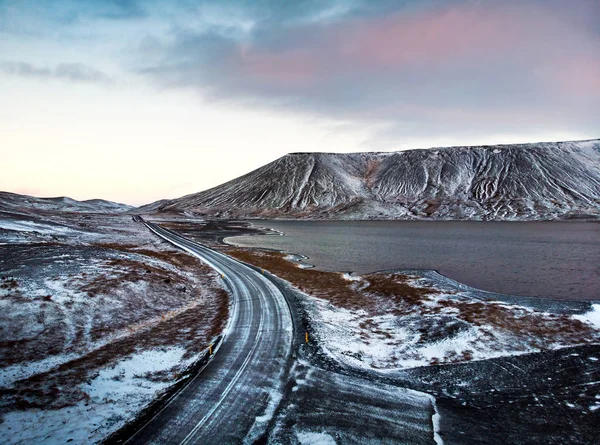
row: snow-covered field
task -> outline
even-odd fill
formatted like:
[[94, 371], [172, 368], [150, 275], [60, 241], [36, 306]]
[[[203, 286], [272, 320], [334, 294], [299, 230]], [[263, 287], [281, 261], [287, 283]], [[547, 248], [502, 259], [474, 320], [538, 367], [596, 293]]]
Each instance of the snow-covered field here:
[[3, 417], [3, 422], [0, 428], [2, 443], [8, 444], [31, 443], [87, 443], [98, 442], [132, 417], [161, 391], [171, 385], [186, 368], [199, 358], [197, 354], [185, 359], [186, 349], [179, 347], [144, 350], [117, 361], [114, 365], [101, 368], [94, 377], [79, 386], [87, 397], [75, 403], [53, 409], [36, 409], [8, 411]]
[[42, 211], [26, 207], [17, 211], [0, 212], [0, 443], [85, 443], [98, 442], [123, 425], [169, 387], [183, 378], [192, 365], [204, 356], [209, 345], [219, 334], [227, 318], [228, 300], [217, 275], [207, 266], [161, 241], [128, 215], [88, 214]]
[[472, 361], [555, 349], [582, 344], [600, 343], [600, 305], [588, 304], [588, 313], [570, 314], [506, 302], [476, 298], [467, 290], [451, 292], [437, 287], [422, 277], [405, 273], [381, 273], [359, 276], [302, 268], [295, 257], [274, 252], [246, 251], [231, 249], [231, 253], [241, 259], [257, 265], [290, 282], [297, 290], [316, 338], [323, 351], [334, 359], [350, 366], [387, 373], [414, 367]]
[[[393, 371], [406, 368], [484, 359], [536, 352], [593, 342], [600, 342], [600, 325], [593, 318], [594, 311], [587, 314], [561, 317], [547, 312], [539, 312], [523, 307], [495, 302], [471, 302], [456, 295], [441, 295], [426, 298], [423, 306], [408, 314], [397, 315], [381, 313], [374, 315], [366, 311], [348, 309], [336, 306], [326, 300], [307, 296], [305, 302], [309, 310], [311, 320], [324, 350], [333, 357], [352, 366], [383, 371]], [[504, 321], [493, 316], [472, 321], [464, 313], [471, 304], [488, 313], [503, 312]]]

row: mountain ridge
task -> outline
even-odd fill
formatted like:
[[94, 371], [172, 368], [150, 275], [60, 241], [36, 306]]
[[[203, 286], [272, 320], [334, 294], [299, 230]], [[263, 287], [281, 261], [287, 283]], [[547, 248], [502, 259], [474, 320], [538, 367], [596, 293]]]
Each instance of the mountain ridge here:
[[461, 219], [494, 220], [598, 218], [600, 214], [600, 139], [580, 141], [447, 147], [388, 152], [336, 153], [304, 152], [290, 153], [240, 177], [210, 189], [171, 200], [163, 200], [135, 209], [140, 212], [187, 212], [217, 218], [368, 219]]
[[131, 210], [133, 206], [97, 198], [79, 201], [66, 196], [42, 198], [5, 191], [0, 191], [0, 211], [15, 212], [41, 211], [60, 212], [102, 213], [119, 213]]

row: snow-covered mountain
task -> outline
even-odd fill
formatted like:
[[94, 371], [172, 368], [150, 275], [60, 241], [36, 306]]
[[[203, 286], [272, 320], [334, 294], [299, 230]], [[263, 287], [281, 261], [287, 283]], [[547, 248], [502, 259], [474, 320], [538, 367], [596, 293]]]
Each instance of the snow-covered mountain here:
[[334, 154], [330, 153], [297, 153], [289, 154], [243, 176], [211, 189], [172, 200], [163, 200], [140, 208], [138, 212], [189, 212], [216, 217], [352, 219], [472, 219], [495, 220], [600, 218], [600, 139], [587, 141], [445, 148], [379, 153]]
[[79, 201], [66, 197], [42, 198], [6, 192], [0, 192], [0, 211], [20, 213], [24, 213], [44, 211], [51, 212], [103, 213], [117, 213], [124, 212], [132, 208], [132, 206], [99, 199], [94, 199], [83, 201]]

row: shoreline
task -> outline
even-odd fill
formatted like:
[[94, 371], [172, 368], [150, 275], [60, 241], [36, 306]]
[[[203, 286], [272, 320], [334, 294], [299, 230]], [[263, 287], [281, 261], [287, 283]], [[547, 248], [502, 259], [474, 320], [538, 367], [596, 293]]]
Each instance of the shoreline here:
[[[551, 310], [558, 313], [573, 314], [582, 314], [590, 310], [593, 304], [597, 304], [600, 300], [582, 299], [560, 299], [549, 297], [539, 297], [505, 294], [477, 288], [456, 280], [434, 269], [406, 268], [391, 268], [389, 269], [379, 269], [364, 274], [391, 273], [398, 273], [413, 274], [430, 281], [436, 288], [465, 292], [474, 299], [499, 301], [511, 304], [518, 304], [538, 310]], [[286, 236], [285, 232], [262, 226], [249, 221], [249, 227], [259, 232], [264, 230], [264, 233], [253, 233], [246, 235], [237, 235], [221, 237], [219, 241], [223, 245], [228, 247], [279, 252], [286, 255], [296, 257], [293, 261], [303, 268], [313, 268], [320, 270], [313, 264], [304, 263], [304, 261], [311, 260], [309, 256], [296, 252], [291, 252], [270, 247], [250, 246], [236, 244], [232, 239], [249, 236], [255, 237], [262, 236]], [[356, 271], [337, 271], [351, 275]]]
[[[346, 272], [350, 274], [368, 274], [387, 271], [419, 271], [420, 273], [435, 274], [440, 275], [434, 280], [445, 286], [449, 285], [462, 291], [469, 291], [480, 298], [495, 299], [501, 301], [509, 301], [513, 304], [516, 299], [531, 302], [540, 301], [542, 300], [547, 302], [539, 305], [541, 306], [556, 305], [556, 302], [573, 302], [569, 306], [573, 305], [577, 306], [585, 303], [600, 302], [600, 295], [590, 295], [590, 283], [585, 286], [577, 289], [575, 298], [565, 298], [560, 296], [569, 294], [566, 290], [558, 295], [544, 294], [543, 289], [540, 295], [536, 295], [535, 289], [532, 293], [532, 281], [535, 285], [535, 280], [543, 280], [544, 274], [535, 273], [530, 275], [522, 275], [525, 281], [521, 283], [524, 286], [507, 286], [510, 287], [524, 287], [524, 292], [529, 293], [529, 295], [517, 292], [506, 292], [492, 290], [495, 283], [501, 283], [505, 280], [510, 280], [510, 275], [503, 276], [495, 272], [493, 263], [487, 268], [496, 274], [494, 282], [486, 282], [485, 278], [480, 284], [486, 285], [486, 288], [472, 284], [468, 284], [459, 278], [455, 278], [435, 267], [415, 267], [404, 261], [402, 266], [398, 267], [389, 263], [394, 261], [383, 261], [383, 267], [375, 267], [358, 272], [354, 269], [342, 268], [344, 267], [337, 268], [335, 264], [336, 260], [335, 256], [332, 258], [325, 257], [328, 261], [334, 263], [334, 268], [324, 267], [322, 265], [305, 263], [312, 258], [296, 249], [301, 246], [288, 246], [292, 248], [269, 247], [273, 244], [267, 237], [263, 242], [259, 242], [254, 245], [236, 241], [242, 238], [259, 236], [289, 236], [286, 232], [267, 226], [269, 222], [276, 224], [282, 220], [243, 220], [235, 220], [247, 224], [247, 227], [252, 229], [252, 233], [244, 234], [236, 234], [220, 237], [219, 244], [228, 247], [258, 249], [269, 251], [275, 251], [294, 256], [299, 258], [298, 263], [304, 265], [301, 267], [313, 267], [318, 270], [331, 271]], [[591, 221], [587, 222], [577, 221], [517, 221], [520, 222], [531, 222], [542, 223], [546, 222], [559, 223], [571, 223], [576, 222], [581, 224], [598, 223], [598, 221]], [[326, 220], [296, 221], [288, 220], [284, 222], [317, 222], [344, 223], [347, 221], [324, 221]], [[466, 271], [465, 278], [471, 277], [471, 282], [478, 281], [468, 269], [463, 269]], [[532, 243], [537, 244], [546, 244], [546, 240], [542, 239], [533, 239]], [[486, 277], [488, 281], [492, 275], [485, 274], [485, 266], [481, 271], [484, 275], [479, 274], [480, 277]], [[484, 222], [497, 222], [495, 221], [451, 221], [454, 222], [471, 222], [475, 223]], [[583, 283], [581, 276], [574, 276], [580, 281], [574, 281], [574, 283]], [[561, 281], [564, 289], [569, 282], [565, 279]], [[298, 244], [298, 240], [293, 238], [288, 244]], [[405, 223], [412, 222], [419, 223], [422, 221], [399, 221]], [[514, 275], [518, 272], [515, 267], [515, 271], [508, 271]], [[542, 270], [541, 272], [548, 272], [553, 267], [549, 267], [547, 271]], [[454, 269], [446, 264], [446, 269]], [[475, 256], [473, 261], [476, 261], [478, 255]], [[560, 293], [558, 289], [553, 294]], [[457, 275], [462, 275], [459, 270]], [[275, 241], [275, 247], [279, 242]], [[558, 243], [565, 243], [559, 240]], [[509, 242], [514, 242], [514, 240], [509, 240]], [[551, 292], [547, 288], [546, 292]], [[552, 266], [551, 262], [548, 266]], [[430, 221], [433, 223], [437, 221]], [[444, 267], [441, 263], [440, 266]], [[591, 292], [593, 294], [593, 288]]]

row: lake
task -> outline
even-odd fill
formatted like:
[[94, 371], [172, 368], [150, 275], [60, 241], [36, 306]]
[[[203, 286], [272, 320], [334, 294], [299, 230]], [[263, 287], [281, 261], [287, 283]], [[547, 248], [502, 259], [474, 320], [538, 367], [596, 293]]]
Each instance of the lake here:
[[505, 294], [570, 299], [600, 300], [600, 224], [592, 222], [522, 222], [426, 221], [253, 221], [253, 224], [283, 232], [285, 236], [260, 235], [227, 238], [229, 243], [247, 247], [265, 247], [308, 256], [307, 262], [322, 270], [353, 271], [360, 274], [379, 270], [408, 268], [433, 269], [456, 280], [476, 288]]

